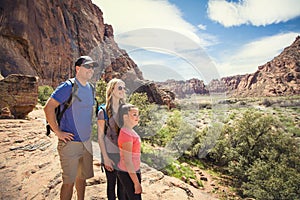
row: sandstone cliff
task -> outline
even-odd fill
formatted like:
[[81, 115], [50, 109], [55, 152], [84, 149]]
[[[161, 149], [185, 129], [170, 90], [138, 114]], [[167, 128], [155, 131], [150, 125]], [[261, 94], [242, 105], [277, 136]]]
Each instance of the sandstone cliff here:
[[[236, 97], [267, 96], [277, 96], [296, 95], [300, 94], [300, 36], [297, 36], [294, 42], [289, 46], [284, 49], [280, 54], [270, 61], [263, 65], [258, 67], [258, 69], [255, 73], [242, 75], [238, 75], [229, 77], [223, 77], [219, 84], [223, 84], [226, 88], [227, 93], [231, 95]], [[211, 83], [212, 92], [214, 88], [213, 86], [217, 84], [218, 80], [213, 83], [215, 84]]]

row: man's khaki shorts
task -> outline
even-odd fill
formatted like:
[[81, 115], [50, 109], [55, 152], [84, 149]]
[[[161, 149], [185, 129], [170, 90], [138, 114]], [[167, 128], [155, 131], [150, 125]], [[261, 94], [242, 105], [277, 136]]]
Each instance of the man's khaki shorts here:
[[80, 142], [70, 141], [66, 143], [62, 142], [64, 141], [59, 140], [57, 148], [60, 157], [60, 161], [62, 169], [62, 176], [63, 182], [64, 184], [69, 183], [74, 183], [76, 179], [76, 177], [82, 179], [86, 179], [90, 178], [94, 176], [93, 169], [93, 160], [92, 145], [91, 140], [89, 140], [85, 142]]

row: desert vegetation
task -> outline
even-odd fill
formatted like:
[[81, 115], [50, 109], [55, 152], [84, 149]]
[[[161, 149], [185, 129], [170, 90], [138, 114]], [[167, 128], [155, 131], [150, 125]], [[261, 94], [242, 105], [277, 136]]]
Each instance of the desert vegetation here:
[[[143, 145], [142, 154], [143, 161], [167, 174], [184, 180], [188, 183], [196, 177], [192, 168], [196, 166], [202, 169], [211, 171], [222, 184], [231, 189], [233, 198], [278, 199], [299, 199], [300, 172], [299, 145], [300, 130], [299, 125], [299, 97], [284, 97], [229, 99], [217, 101], [214, 105], [207, 103], [207, 97], [202, 98], [206, 101], [201, 101], [200, 95], [198, 101], [181, 101], [177, 108], [169, 111], [162, 106], [152, 110], [149, 114], [155, 121], [148, 121], [140, 128], [141, 134], [146, 133], [143, 138]], [[196, 179], [200, 188], [204, 185], [200, 180]], [[224, 116], [218, 117], [222, 111]], [[222, 109], [217, 107], [223, 104]]]
[[[176, 109], [168, 110], [166, 106], [159, 106], [148, 102], [146, 94], [135, 93], [127, 97], [128, 101], [138, 106], [140, 110], [141, 120], [136, 130], [142, 137], [142, 161], [168, 175], [176, 177], [194, 185], [199, 188], [203, 187], [203, 180], [198, 179], [193, 168], [197, 167], [210, 173], [219, 184], [230, 189], [231, 194], [225, 194], [216, 189], [215, 192], [225, 199], [249, 198], [260, 199], [300, 199], [299, 187], [300, 183], [300, 129], [299, 124], [300, 114], [300, 96], [287, 97], [235, 98], [218, 99], [212, 100], [207, 96], [195, 96], [178, 101]], [[106, 87], [105, 82], [98, 82], [96, 88], [97, 98], [100, 103], [105, 103], [105, 94], [102, 89]], [[43, 102], [51, 89], [43, 88], [38, 90], [45, 95], [39, 95], [39, 101]], [[94, 126], [94, 138], [96, 141], [96, 126]]]

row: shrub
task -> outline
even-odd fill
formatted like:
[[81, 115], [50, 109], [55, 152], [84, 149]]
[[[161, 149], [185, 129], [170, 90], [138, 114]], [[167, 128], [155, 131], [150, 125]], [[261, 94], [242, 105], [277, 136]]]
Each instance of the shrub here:
[[194, 172], [189, 166], [184, 166], [186, 165], [181, 164], [177, 161], [174, 161], [174, 162], [166, 166], [162, 171], [164, 174], [175, 177], [181, 179], [184, 177], [186, 178], [186, 182], [189, 183], [189, 180], [192, 179], [196, 179], [196, 176]]
[[[101, 80], [100, 80], [96, 82], [95, 93], [96, 98], [99, 105], [100, 105], [106, 102], [106, 91], [107, 83], [105, 81]], [[93, 117], [92, 133], [91, 138], [93, 141], [97, 141], [98, 139], [98, 135], [97, 128], [98, 130], [97, 123], [97, 118], [95, 117]]]
[[210, 153], [210, 157], [214, 158], [216, 164], [220, 164], [225, 167], [230, 175], [236, 179], [236, 187], [241, 187], [241, 193], [245, 196], [260, 199], [295, 199], [299, 199], [300, 193], [298, 187], [300, 184], [300, 174], [299, 141], [295, 140], [290, 134], [284, 132], [279, 122], [274, 117], [260, 113], [251, 111], [248, 111], [244, 113], [242, 118], [235, 123], [229, 126], [225, 126], [222, 132], [222, 136], [215, 147]]
[[266, 107], [268, 107], [272, 105], [271, 101], [267, 99], [265, 99], [260, 103]]
[[54, 90], [51, 86], [45, 85], [43, 86], [39, 86], [38, 89], [38, 101], [40, 104], [44, 106], [46, 102], [51, 95]]
[[96, 86], [95, 90], [96, 94], [96, 98], [99, 104], [100, 105], [106, 102], [106, 91], [107, 83], [104, 81], [102, 80], [100, 80], [96, 82]]
[[174, 110], [171, 114], [170, 112], [169, 115], [163, 127], [158, 131], [157, 135], [154, 136], [154, 138], [152, 138], [155, 143], [156, 144], [160, 146], [165, 146], [168, 142], [172, 140], [172, 139], [178, 132], [182, 121], [182, 117], [179, 111], [178, 110]]

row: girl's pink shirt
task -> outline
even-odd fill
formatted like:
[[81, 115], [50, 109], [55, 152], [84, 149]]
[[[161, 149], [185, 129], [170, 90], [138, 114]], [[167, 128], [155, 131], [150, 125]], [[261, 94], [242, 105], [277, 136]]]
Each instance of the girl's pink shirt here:
[[120, 161], [118, 164], [119, 169], [125, 171], [127, 171], [124, 158], [124, 151], [122, 148], [123, 143], [132, 142], [132, 160], [135, 170], [136, 171], [140, 170], [140, 166], [141, 148], [141, 141], [139, 135], [133, 131], [123, 128], [121, 128], [118, 139], [118, 145], [120, 149]]

